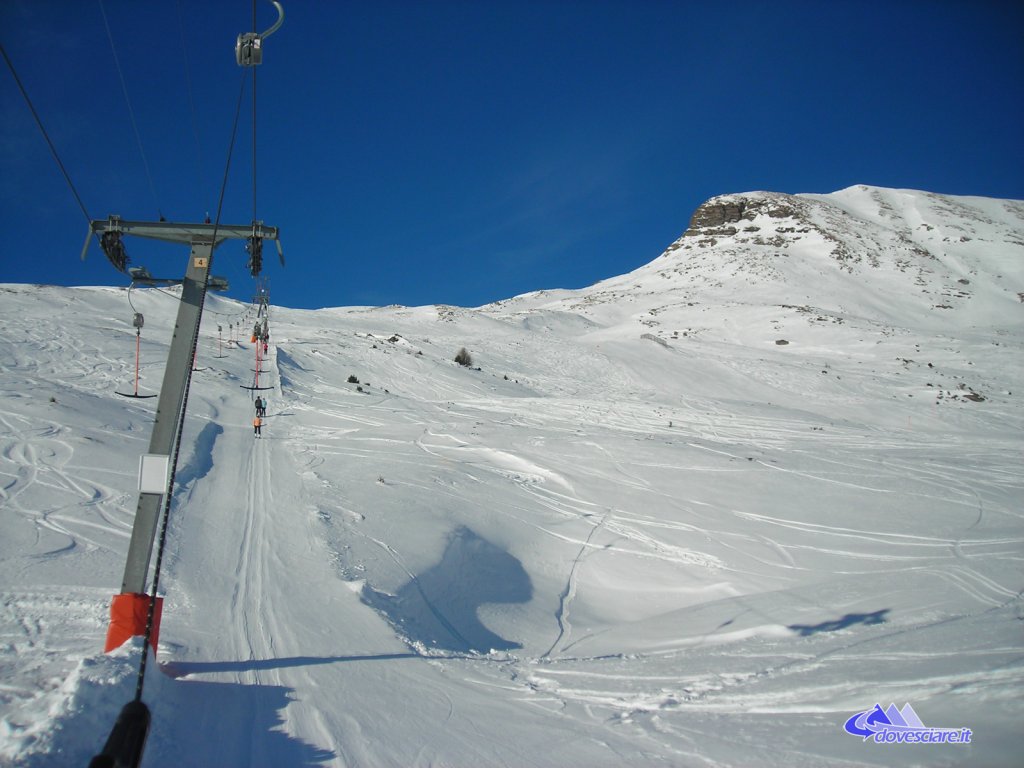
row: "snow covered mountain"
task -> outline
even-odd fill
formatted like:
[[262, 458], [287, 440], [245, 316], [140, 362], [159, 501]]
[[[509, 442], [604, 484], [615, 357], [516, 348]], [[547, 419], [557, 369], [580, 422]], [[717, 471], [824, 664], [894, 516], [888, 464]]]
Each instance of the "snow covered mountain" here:
[[[795, 313], [845, 313], [875, 327], [897, 325], [923, 329], [997, 326], [1015, 320], [1021, 301], [1021, 249], [1024, 245], [1024, 202], [950, 196], [858, 186], [828, 195], [790, 195], [763, 192], [715, 197], [695, 211], [688, 230], [655, 261], [631, 273], [549, 302], [546, 291], [513, 299], [506, 305], [562, 309], [590, 315], [589, 306], [614, 304], [625, 315], [653, 329], [660, 336], [685, 332], [730, 339], [722, 324], [702, 322], [701, 317], [723, 305], [742, 318], [765, 307], [776, 310], [769, 322], [783, 325]], [[680, 329], [673, 324], [687, 321], [692, 325]]]
[[[531, 765], [1016, 765], [1021, 721], [1024, 449], [1024, 203], [857, 186], [831, 195], [740, 194], [713, 198], [695, 213], [686, 232], [650, 265], [582, 290], [541, 291], [483, 307], [272, 309], [265, 437], [251, 434], [252, 309], [214, 296], [208, 300], [161, 580], [166, 597], [160, 652], [144, 691], [155, 718], [143, 765]], [[157, 391], [176, 309], [174, 296], [155, 290], [0, 285], [0, 365], [0, 763], [31, 766], [85, 764], [134, 690], [139, 644], [102, 655], [109, 600], [118, 589], [134, 513], [137, 461], [148, 445], [155, 400], [125, 400], [135, 375], [133, 311], [144, 312], [141, 390]], [[877, 744], [844, 731], [844, 722], [878, 704], [894, 713], [909, 702], [927, 726], [972, 730], [970, 744]], [[473, 355], [471, 368], [452, 361], [463, 346]]]

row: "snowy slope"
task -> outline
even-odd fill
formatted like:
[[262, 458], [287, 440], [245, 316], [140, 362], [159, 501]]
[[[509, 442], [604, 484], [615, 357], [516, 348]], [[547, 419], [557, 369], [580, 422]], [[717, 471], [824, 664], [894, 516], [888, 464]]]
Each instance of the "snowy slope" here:
[[[734, 194], [708, 201], [681, 239], [645, 268], [582, 290], [538, 292], [484, 307], [356, 308], [309, 311], [272, 308], [268, 422], [260, 441], [250, 427], [253, 354], [248, 342], [217, 349], [217, 324], [250, 327], [252, 310], [214, 297], [208, 301], [162, 582], [166, 596], [158, 669], [145, 684], [155, 721], [143, 765], [787, 765], [1016, 765], [1022, 721], [1022, 430], [1024, 203], [857, 187], [829, 195]], [[0, 763], [36, 766], [85, 764], [134, 690], [138, 645], [102, 655], [107, 605], [118, 587], [134, 511], [137, 460], [148, 444], [154, 400], [124, 400], [134, 373], [134, 331], [124, 289], [0, 286], [6, 324], [0, 335]], [[911, 704], [927, 725], [971, 728], [971, 745], [876, 745], [842, 732], [845, 720], [877, 703]], [[141, 390], [157, 391], [175, 309], [173, 296], [136, 289], [131, 300], [144, 315]], [[472, 370], [451, 361], [462, 346], [474, 356]]]

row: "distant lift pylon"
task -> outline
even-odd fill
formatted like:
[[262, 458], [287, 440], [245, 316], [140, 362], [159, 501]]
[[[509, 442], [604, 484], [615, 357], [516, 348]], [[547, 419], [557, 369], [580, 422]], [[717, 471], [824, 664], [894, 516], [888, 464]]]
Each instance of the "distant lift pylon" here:
[[272, 386], [260, 386], [258, 374], [267, 372], [262, 369], [263, 358], [260, 351], [269, 341], [269, 298], [265, 285], [261, 285], [255, 298], [258, 302], [257, 319], [252, 334], [252, 341], [255, 345], [256, 366], [254, 370], [255, 376], [253, 386], [240, 385], [243, 389], [254, 391], [274, 389]]

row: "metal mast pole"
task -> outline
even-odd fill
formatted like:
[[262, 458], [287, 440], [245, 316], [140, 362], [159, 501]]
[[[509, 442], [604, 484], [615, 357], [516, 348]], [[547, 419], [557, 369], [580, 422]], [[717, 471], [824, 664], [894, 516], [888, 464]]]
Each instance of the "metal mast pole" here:
[[[186, 224], [166, 222], [133, 222], [112, 215], [107, 221], [92, 221], [90, 230], [100, 237], [109, 258], [123, 268], [128, 261], [120, 238], [126, 235], [190, 244], [191, 248], [171, 344], [159, 397], [149, 452], [140, 467], [139, 500], [123, 577], [121, 594], [114, 597], [106, 651], [117, 647], [130, 637], [144, 634], [150, 601], [146, 591], [153, 546], [158, 526], [162, 499], [170, 492], [170, 458], [184, 413], [183, 401], [192, 371], [192, 365], [207, 288], [224, 281], [210, 277], [213, 250], [226, 239], [278, 240], [278, 229], [257, 222], [247, 225]], [[151, 476], [153, 464], [147, 469], [145, 459], [158, 458], [156, 479]], [[147, 275], [138, 281], [155, 284], [174, 282], [152, 278]], [[158, 630], [154, 627], [151, 639], [155, 650]], [[156, 615], [153, 622], [158, 625], [160, 617]]]
[[[195, 345], [204, 302], [213, 248], [212, 240], [196, 238], [193, 242], [166, 366], [157, 406], [156, 416], [148, 453], [168, 457], [172, 452], [179, 422], [183, 416], [180, 412], [185, 389], [192, 365], [192, 351]], [[122, 593], [145, 593], [153, 542], [157, 528], [162, 494], [140, 492], [137, 510], [122, 583]]]

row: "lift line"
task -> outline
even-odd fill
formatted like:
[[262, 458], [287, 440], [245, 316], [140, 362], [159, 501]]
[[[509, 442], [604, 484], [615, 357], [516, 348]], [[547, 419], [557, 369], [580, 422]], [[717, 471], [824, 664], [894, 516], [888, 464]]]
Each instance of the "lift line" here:
[[[161, 222], [130, 222], [111, 215], [107, 221], [92, 221], [82, 258], [94, 234], [111, 263], [121, 272], [128, 271], [128, 259], [122, 236], [129, 235], [190, 244], [191, 250], [181, 295], [178, 314], [159, 399], [149, 452], [140, 461], [138, 503], [120, 595], [114, 595], [105, 651], [111, 651], [133, 636], [144, 636], [156, 654], [163, 598], [158, 597], [159, 576], [175, 469], [171, 457], [178, 450], [206, 292], [213, 287], [209, 270], [215, 248], [225, 239], [247, 239], [251, 273], [257, 277], [262, 263], [262, 240], [274, 239], [283, 266], [284, 260], [277, 229], [255, 220], [255, 165], [253, 177], [254, 220], [250, 226], [221, 226], [219, 206], [216, 224], [180, 224]], [[148, 649], [143, 645], [135, 696], [122, 710], [101, 752], [90, 761], [90, 768], [137, 768], [141, 762], [152, 716], [142, 697]], [[249, 67], [262, 63], [262, 41], [281, 26], [285, 14], [278, 0], [270, 0], [278, 12], [278, 21], [261, 35], [254, 32], [239, 35], [236, 45], [236, 60], [240, 66]], [[162, 500], [164, 512], [151, 598], [145, 591], [155, 538], [160, 521]], [[230, 148], [220, 201], [222, 207], [231, 155]], [[253, 105], [255, 121], [255, 73], [253, 69]], [[233, 149], [237, 127], [237, 112], [231, 145]], [[253, 145], [255, 163], [255, 123]], [[143, 280], [148, 274], [138, 273]]]

